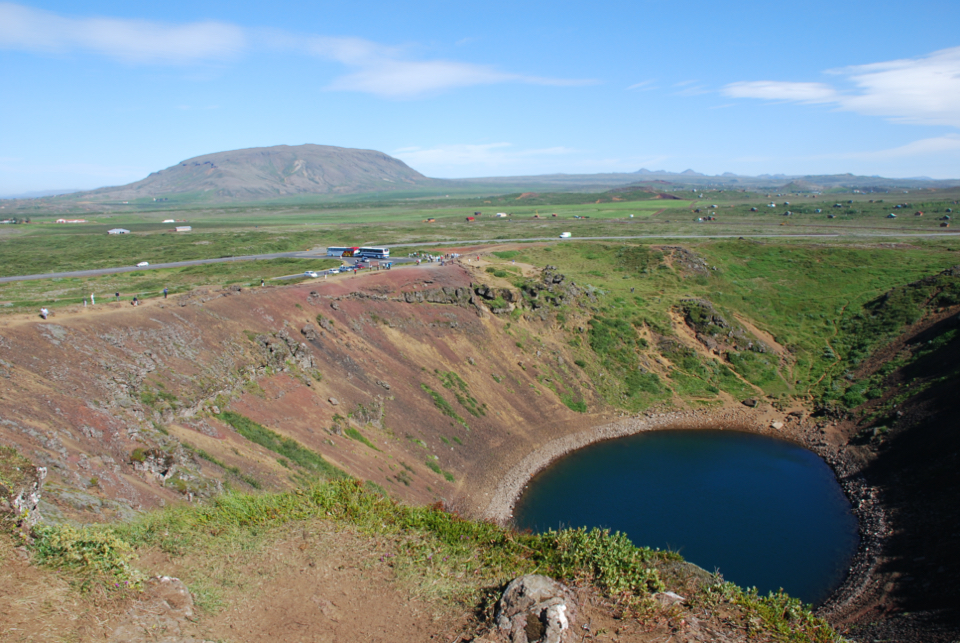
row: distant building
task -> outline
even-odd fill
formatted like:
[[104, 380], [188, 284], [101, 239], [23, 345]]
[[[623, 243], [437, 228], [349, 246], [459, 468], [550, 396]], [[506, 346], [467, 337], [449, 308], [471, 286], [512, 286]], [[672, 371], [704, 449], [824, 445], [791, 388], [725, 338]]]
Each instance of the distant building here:
[[188, 232], [192, 230], [192, 226], [176, 226], [175, 229], [176, 232]]
[[164, 222], [162, 223], [173, 223], [177, 222], [173, 219], [167, 219], [162, 221]]
[[466, 219], [467, 222], [471, 222], [475, 220], [475, 217], [471, 216], [466, 217]]
[[108, 231], [108, 234], [113, 235], [128, 234], [131, 232], [127, 229], [119, 228], [115, 228]]
[[56, 220], [56, 223], [64, 224], [73, 223], [85, 223], [88, 221], [84, 219], [61, 219], [63, 218]]

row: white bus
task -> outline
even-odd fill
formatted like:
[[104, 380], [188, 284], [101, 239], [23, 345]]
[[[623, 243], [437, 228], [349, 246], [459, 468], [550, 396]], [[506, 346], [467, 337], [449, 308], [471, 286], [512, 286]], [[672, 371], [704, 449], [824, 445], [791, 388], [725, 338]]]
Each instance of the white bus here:
[[390, 255], [389, 249], [385, 247], [359, 247], [353, 255], [364, 258], [381, 259], [387, 259]]

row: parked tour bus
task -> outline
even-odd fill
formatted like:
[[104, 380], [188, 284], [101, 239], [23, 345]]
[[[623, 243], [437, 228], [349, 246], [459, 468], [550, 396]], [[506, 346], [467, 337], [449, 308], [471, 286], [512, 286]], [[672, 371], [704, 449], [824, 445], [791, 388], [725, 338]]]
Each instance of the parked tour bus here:
[[378, 259], [386, 259], [390, 256], [388, 247], [359, 247], [354, 256], [365, 258]]
[[384, 247], [328, 247], [326, 255], [332, 257], [356, 257], [378, 259], [385, 259], [390, 257], [389, 249]]

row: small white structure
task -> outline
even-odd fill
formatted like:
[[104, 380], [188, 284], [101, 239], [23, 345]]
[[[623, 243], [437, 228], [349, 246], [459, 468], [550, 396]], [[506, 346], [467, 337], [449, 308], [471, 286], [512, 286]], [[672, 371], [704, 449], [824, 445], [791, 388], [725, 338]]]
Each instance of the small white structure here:
[[192, 230], [192, 226], [176, 226], [175, 228], [176, 232], [188, 232]]
[[56, 223], [64, 224], [75, 223], [85, 223], [88, 221], [84, 219], [61, 219], [63, 218], [56, 220]]
[[562, 232], [559, 236], [559, 237], [564, 239], [569, 238], [572, 236], [571, 232]]
[[162, 221], [164, 222], [162, 223], [173, 223], [177, 222], [173, 219], [167, 219]]
[[506, 213], [498, 212], [495, 216], [499, 218], [503, 218], [507, 217], [507, 215]]
[[131, 232], [127, 229], [119, 228], [115, 228], [108, 231], [108, 234], [113, 235], [128, 234]]

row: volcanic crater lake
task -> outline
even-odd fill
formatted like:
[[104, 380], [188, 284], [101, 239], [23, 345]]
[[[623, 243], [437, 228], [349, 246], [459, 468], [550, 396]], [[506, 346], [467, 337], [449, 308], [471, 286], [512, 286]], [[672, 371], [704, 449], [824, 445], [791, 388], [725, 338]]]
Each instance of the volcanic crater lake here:
[[858, 545], [858, 523], [830, 467], [814, 453], [790, 442], [746, 432], [722, 430], [668, 430], [652, 431], [591, 445], [561, 458], [532, 479], [515, 506], [514, 516], [517, 527], [541, 531], [553, 528], [588, 526], [625, 532], [636, 545], [678, 551], [686, 559], [743, 587], [755, 587], [763, 594], [781, 589], [807, 603], [820, 604], [842, 581]]

